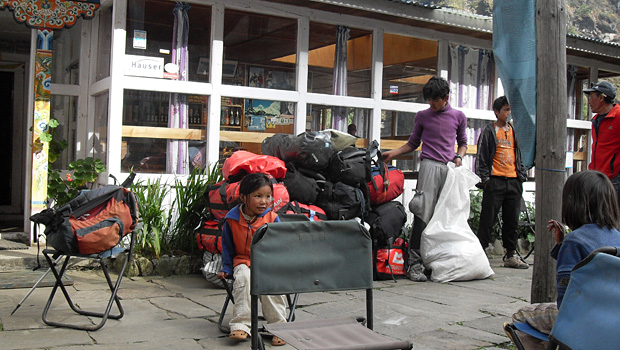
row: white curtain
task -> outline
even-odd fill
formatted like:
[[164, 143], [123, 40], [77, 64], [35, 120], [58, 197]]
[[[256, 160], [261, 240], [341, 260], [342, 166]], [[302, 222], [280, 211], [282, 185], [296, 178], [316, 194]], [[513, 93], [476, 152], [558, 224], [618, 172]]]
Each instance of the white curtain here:
[[[347, 41], [350, 39], [349, 28], [344, 26], [337, 26], [337, 36], [335, 48], [335, 53], [333, 75], [333, 85], [332, 94], [335, 95], [347, 96]], [[334, 107], [332, 113], [332, 122], [331, 128], [344, 132], [347, 132], [347, 108], [343, 107]]]
[[[173, 11], [174, 15], [174, 22], [172, 46], [172, 62], [179, 66], [179, 80], [184, 81], [188, 81], [188, 38], [189, 26], [188, 11], [191, 5], [184, 3], [177, 3]], [[167, 161], [167, 172], [174, 174], [189, 174], [188, 148], [188, 141], [169, 140], [168, 144]], [[168, 128], [177, 128], [188, 129], [188, 103], [186, 94], [170, 93], [170, 102]]]
[[492, 93], [494, 85], [494, 61], [490, 50], [476, 49], [458, 45], [450, 45], [450, 69], [449, 73], [450, 89], [450, 102], [453, 107], [458, 107], [484, 109], [492, 109]]

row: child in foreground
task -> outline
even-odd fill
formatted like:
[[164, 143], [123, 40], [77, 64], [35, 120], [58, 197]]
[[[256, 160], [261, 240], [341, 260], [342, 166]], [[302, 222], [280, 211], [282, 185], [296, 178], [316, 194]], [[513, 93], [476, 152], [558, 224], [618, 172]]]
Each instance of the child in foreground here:
[[[598, 248], [608, 246], [620, 247], [620, 234], [618, 230], [620, 217], [620, 211], [614, 187], [608, 177], [602, 173], [597, 171], [588, 170], [573, 174], [567, 180], [562, 191], [562, 221], [572, 232], [566, 233], [563, 225], [554, 220], [550, 220], [548, 224], [548, 230], [552, 232], [556, 245], [551, 252], [551, 256], [557, 260], [556, 276], [557, 298], [556, 303], [546, 303], [529, 305], [522, 308], [513, 315], [513, 322], [526, 322], [542, 333], [549, 334], [555, 321], [570, 279], [570, 275], [573, 267], [587, 257], [590, 253]], [[519, 333], [519, 338], [526, 349], [545, 349], [546, 345], [537, 339], [524, 333]]]
[[[270, 209], [273, 187], [267, 175], [263, 174], [249, 174], [244, 177], [239, 186], [241, 203], [229, 211], [225, 218], [222, 234], [222, 255], [223, 265], [222, 269], [218, 274], [218, 278], [223, 279], [232, 275], [235, 281], [232, 292], [235, 302], [233, 308], [233, 316], [230, 322], [230, 338], [238, 340], [246, 340], [250, 335], [251, 320], [250, 273], [250, 250], [252, 238], [257, 229], [266, 223], [279, 222], [278, 215]], [[263, 315], [268, 323], [281, 323], [286, 322], [286, 305], [284, 296], [269, 295], [271, 296], [260, 296]], [[284, 345], [285, 341], [273, 335], [272, 345], [277, 346]]]

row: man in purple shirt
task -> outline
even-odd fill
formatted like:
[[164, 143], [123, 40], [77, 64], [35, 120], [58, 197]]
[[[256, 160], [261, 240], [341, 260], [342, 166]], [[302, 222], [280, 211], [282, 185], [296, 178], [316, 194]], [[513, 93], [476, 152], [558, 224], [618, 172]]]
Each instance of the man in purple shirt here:
[[[432, 77], [423, 88], [423, 97], [429, 104], [431, 108], [417, 113], [412, 134], [406, 144], [396, 149], [382, 153], [386, 162], [397, 156], [412, 152], [422, 144], [421, 161], [415, 195], [409, 204], [409, 209], [414, 215], [414, 220], [409, 241], [407, 277], [414, 281], [423, 282], [428, 278], [424, 273], [424, 266], [420, 254], [420, 247], [421, 235], [432, 216], [447, 175], [447, 162], [454, 162], [457, 167], [462, 165], [462, 158], [467, 152], [467, 138], [466, 133], [467, 119], [463, 112], [451, 108], [448, 102], [449, 96], [449, 84], [444, 78]], [[455, 144], [459, 145], [455, 155]]]

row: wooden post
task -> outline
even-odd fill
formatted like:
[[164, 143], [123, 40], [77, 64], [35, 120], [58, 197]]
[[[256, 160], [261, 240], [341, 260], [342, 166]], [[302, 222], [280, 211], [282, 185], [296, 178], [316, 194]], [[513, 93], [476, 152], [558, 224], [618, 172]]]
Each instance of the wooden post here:
[[555, 260], [548, 255], [555, 244], [553, 237], [547, 230], [547, 222], [551, 219], [561, 220], [561, 194], [565, 178], [566, 128], [567, 111], [566, 44], [566, 11], [565, 0], [537, 0], [536, 8], [537, 44], [537, 106], [536, 129], [536, 196], [536, 236], [534, 269], [531, 290], [531, 303], [556, 301]]

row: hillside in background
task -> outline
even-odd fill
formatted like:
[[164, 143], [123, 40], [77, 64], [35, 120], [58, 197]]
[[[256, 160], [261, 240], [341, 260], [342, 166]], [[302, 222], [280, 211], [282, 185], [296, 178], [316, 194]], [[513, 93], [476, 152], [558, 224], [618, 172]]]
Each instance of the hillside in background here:
[[[609, 42], [620, 43], [620, 32], [618, 26], [620, 22], [620, 0], [602, 0], [598, 1], [584, 0], [566, 0], [567, 12], [568, 16], [567, 21], [567, 32], [571, 34], [580, 35]], [[429, 0], [420, 2], [457, 9], [481, 15], [492, 16], [493, 0]]]

